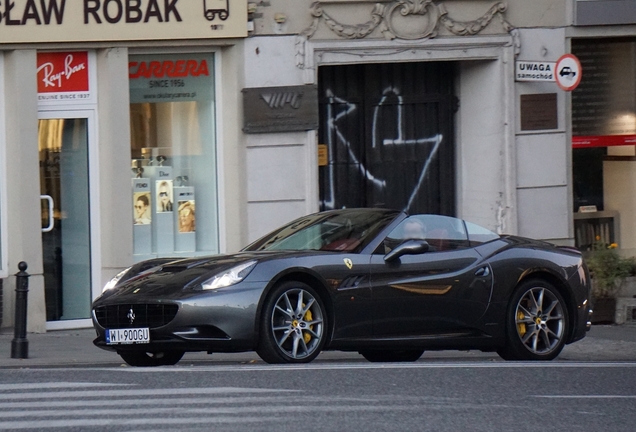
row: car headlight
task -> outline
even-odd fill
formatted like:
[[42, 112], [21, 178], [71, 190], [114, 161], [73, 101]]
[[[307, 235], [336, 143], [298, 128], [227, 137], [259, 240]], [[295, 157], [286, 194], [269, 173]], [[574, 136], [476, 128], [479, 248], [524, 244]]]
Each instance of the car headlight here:
[[103, 288], [102, 293], [103, 293], [115, 287], [119, 281], [131, 268], [132, 267], [129, 267], [120, 272], [115, 276], [107, 282]]
[[204, 290], [217, 289], [233, 285], [243, 280], [251, 271], [257, 263], [257, 261], [250, 261], [236, 266], [216, 275], [201, 284]]

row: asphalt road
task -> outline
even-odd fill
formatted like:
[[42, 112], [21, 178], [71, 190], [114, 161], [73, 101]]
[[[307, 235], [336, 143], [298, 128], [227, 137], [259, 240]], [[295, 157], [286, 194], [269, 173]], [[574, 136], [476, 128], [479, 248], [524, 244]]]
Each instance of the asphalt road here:
[[161, 368], [97, 367], [0, 369], [0, 430], [139, 431], [364, 431], [634, 431], [636, 423], [636, 362], [563, 362], [529, 363], [486, 361], [455, 361], [433, 362], [421, 360], [412, 364], [377, 364], [353, 361], [321, 361], [299, 366], [273, 366], [260, 363], [192, 366], [187, 364]]

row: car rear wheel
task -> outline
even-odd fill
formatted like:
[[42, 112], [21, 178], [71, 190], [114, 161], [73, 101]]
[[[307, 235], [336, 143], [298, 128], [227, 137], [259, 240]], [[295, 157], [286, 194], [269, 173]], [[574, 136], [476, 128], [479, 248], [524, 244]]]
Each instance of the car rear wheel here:
[[119, 354], [125, 362], [131, 366], [156, 366], [173, 365], [179, 362], [184, 355], [184, 351], [169, 351], [152, 353], [154, 352], [134, 351], [121, 351]]
[[325, 343], [327, 324], [327, 314], [321, 299], [315, 290], [308, 285], [300, 282], [293, 281], [284, 283], [274, 288], [265, 301], [261, 318], [261, 332], [257, 353], [266, 363], [308, 363], [317, 357]]
[[507, 310], [507, 320], [506, 324], [507, 336], [506, 346], [497, 351], [500, 356], [507, 360], [551, 360], [558, 356], [565, 344], [568, 326], [568, 314], [566, 304], [563, 298], [554, 286], [543, 280], [530, 280], [520, 285], [514, 292]]
[[408, 350], [364, 350], [359, 352], [365, 359], [371, 362], [413, 362], [418, 360], [423, 354], [424, 350], [418, 349], [412, 349]]

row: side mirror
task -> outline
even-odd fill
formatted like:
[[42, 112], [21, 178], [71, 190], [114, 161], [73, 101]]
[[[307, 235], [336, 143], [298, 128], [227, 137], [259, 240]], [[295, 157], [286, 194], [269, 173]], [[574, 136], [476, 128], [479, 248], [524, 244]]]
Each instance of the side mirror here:
[[385, 262], [389, 262], [394, 261], [403, 255], [415, 255], [424, 253], [428, 251], [430, 247], [427, 241], [419, 239], [411, 239], [403, 242], [393, 249], [392, 251], [385, 255], [384, 260]]

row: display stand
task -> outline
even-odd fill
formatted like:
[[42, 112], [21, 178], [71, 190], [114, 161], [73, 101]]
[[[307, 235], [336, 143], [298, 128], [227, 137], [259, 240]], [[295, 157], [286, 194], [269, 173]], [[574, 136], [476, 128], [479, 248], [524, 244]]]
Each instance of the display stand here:
[[148, 178], [132, 178], [133, 198], [133, 237], [134, 241], [133, 248], [134, 255], [146, 255], [152, 253], [152, 203], [151, 180]]
[[196, 212], [194, 187], [188, 186], [174, 187], [175, 204], [174, 221], [176, 227], [175, 238], [175, 252], [192, 252], [196, 251]]
[[174, 217], [175, 209], [173, 190], [172, 166], [146, 166], [144, 173], [152, 180], [151, 182], [153, 201], [153, 221], [152, 225], [153, 239], [153, 251], [160, 255], [171, 254], [174, 252], [174, 243], [175, 221]]

